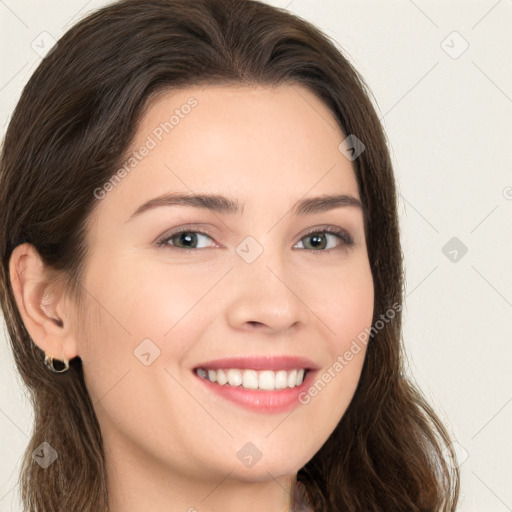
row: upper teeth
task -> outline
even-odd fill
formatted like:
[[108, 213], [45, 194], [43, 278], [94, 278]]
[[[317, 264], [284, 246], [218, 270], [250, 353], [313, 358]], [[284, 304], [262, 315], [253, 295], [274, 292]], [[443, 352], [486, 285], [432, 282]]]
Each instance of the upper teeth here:
[[232, 386], [239, 386], [249, 389], [257, 389], [266, 390], [283, 389], [288, 387], [292, 388], [302, 384], [304, 377], [305, 369], [294, 369], [290, 371], [280, 370], [276, 372], [269, 370], [259, 371], [248, 369], [244, 370], [236, 369], [230, 369], [208, 370], [201, 368], [195, 371], [199, 376], [222, 385], [228, 384]]

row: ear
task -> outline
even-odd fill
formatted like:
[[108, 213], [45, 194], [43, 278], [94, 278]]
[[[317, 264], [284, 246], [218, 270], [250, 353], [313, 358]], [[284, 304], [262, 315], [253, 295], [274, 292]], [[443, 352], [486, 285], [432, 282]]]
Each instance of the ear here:
[[35, 344], [49, 356], [61, 360], [66, 359], [70, 360], [77, 356], [77, 347], [76, 334], [73, 330], [71, 304], [67, 302], [65, 291], [62, 285], [52, 272], [46, 267], [35, 247], [27, 242], [15, 247], [11, 255], [9, 265], [10, 279], [18, 309], [27, 330]]

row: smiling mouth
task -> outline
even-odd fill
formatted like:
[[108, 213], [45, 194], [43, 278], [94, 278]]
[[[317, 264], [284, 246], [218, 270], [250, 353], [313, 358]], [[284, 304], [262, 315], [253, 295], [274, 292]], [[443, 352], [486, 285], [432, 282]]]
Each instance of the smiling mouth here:
[[302, 384], [309, 370], [305, 368], [299, 368], [288, 370], [277, 370], [279, 371], [265, 370], [258, 371], [251, 369], [238, 369], [234, 368], [216, 369], [197, 368], [194, 371], [198, 376], [213, 383], [223, 386], [239, 387], [252, 390], [271, 391], [294, 388]]

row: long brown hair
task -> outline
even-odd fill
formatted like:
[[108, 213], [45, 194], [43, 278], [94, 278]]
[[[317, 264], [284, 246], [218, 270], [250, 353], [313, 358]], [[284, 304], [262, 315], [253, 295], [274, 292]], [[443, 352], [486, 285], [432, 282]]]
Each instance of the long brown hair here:
[[[9, 277], [9, 261], [13, 248], [24, 241], [33, 245], [56, 276], [63, 276], [78, 304], [83, 296], [81, 279], [88, 248], [85, 243], [87, 221], [97, 202], [94, 193], [119, 169], [145, 109], [157, 93], [200, 84], [299, 85], [307, 87], [329, 107], [345, 136], [353, 134], [366, 146], [363, 152], [353, 163], [364, 211], [366, 238], [375, 291], [374, 323], [394, 304], [402, 304], [403, 274], [394, 177], [385, 135], [369, 97], [369, 88], [338, 47], [313, 25], [286, 11], [253, 0], [123, 0], [96, 11], [70, 29], [41, 63], [25, 86], [6, 133], [0, 161], [0, 199], [1, 303], [15, 362], [28, 389], [35, 412], [34, 430], [24, 457], [20, 478], [21, 498], [26, 511], [107, 511], [107, 486], [101, 433], [85, 383], [80, 357], [71, 360], [69, 372], [53, 375], [43, 364], [44, 353], [31, 340], [17, 308]], [[341, 422], [312, 459], [298, 472], [297, 479], [303, 483], [316, 511], [419, 511], [455, 511], [459, 488], [459, 476], [447, 431], [417, 389], [404, 374], [400, 310], [370, 338], [358, 388]], [[32, 460], [32, 451], [46, 441], [61, 455], [45, 471]]]

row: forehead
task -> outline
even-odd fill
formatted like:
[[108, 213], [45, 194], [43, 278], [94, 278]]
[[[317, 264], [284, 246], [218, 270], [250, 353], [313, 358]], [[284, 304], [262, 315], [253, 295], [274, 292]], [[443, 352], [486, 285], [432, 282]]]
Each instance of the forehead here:
[[[138, 147], [148, 135], [160, 143], [172, 133], [173, 142], [177, 144], [194, 139], [205, 146], [207, 142], [220, 146], [233, 140], [246, 142], [243, 147], [254, 146], [254, 142], [265, 142], [268, 147], [273, 140], [277, 143], [296, 142], [294, 150], [300, 151], [299, 143], [307, 141], [309, 151], [323, 141], [336, 143], [342, 135], [336, 120], [326, 105], [313, 93], [301, 85], [291, 84], [274, 87], [264, 86], [221, 85], [196, 87], [161, 93], [149, 103], [139, 125], [133, 146]], [[230, 139], [226, 140], [225, 135], [229, 135]], [[288, 143], [282, 149], [287, 149]]]
[[196, 86], [160, 94], [147, 106], [127, 155], [126, 175], [107, 197], [108, 201], [118, 201], [131, 210], [144, 201], [168, 191], [199, 192], [226, 195], [239, 198], [242, 204], [251, 203], [261, 209], [262, 204], [285, 204], [296, 201], [299, 197], [330, 193], [343, 193], [358, 196], [357, 184], [351, 162], [340, 152], [339, 145], [345, 137], [328, 107], [308, 89], [297, 85], [284, 85], [276, 87], [230, 86]]

